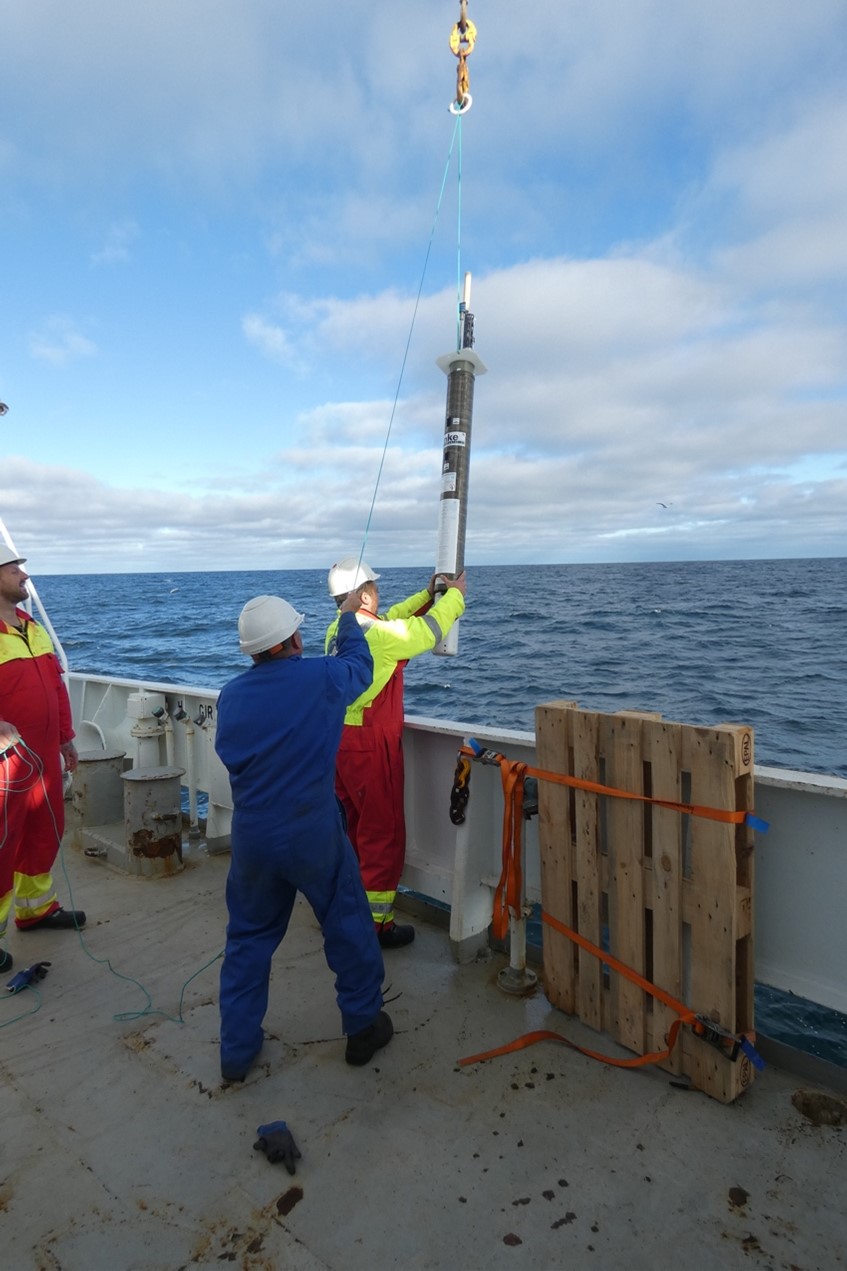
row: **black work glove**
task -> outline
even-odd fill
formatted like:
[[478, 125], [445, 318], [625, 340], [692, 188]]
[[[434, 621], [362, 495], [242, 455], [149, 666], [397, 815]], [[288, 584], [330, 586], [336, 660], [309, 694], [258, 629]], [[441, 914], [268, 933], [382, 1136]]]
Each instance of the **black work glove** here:
[[257, 1128], [258, 1139], [254, 1144], [254, 1150], [264, 1151], [270, 1163], [282, 1162], [290, 1175], [295, 1175], [296, 1161], [301, 1158], [301, 1154], [285, 1121], [277, 1121]]

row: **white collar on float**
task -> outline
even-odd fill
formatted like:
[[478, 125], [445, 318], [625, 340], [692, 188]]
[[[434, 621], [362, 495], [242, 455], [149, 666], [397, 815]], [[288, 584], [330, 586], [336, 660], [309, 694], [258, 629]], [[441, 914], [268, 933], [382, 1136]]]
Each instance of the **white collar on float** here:
[[478, 353], [471, 348], [465, 348], [443, 355], [436, 359], [436, 364], [444, 373], [449, 375], [454, 366], [465, 364], [470, 364], [474, 374], [479, 375], [486, 373], [487, 368]]

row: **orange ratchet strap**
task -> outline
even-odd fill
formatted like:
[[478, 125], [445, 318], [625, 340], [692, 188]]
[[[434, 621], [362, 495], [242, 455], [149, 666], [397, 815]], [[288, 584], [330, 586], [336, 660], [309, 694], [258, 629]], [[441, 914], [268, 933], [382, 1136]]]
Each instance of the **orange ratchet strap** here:
[[[501, 753], [474, 747], [473, 743], [459, 748], [460, 763], [465, 756], [499, 766], [505, 801], [502, 844], [502, 873], [495, 892], [493, 910], [493, 930], [497, 939], [504, 939], [508, 928], [508, 910], [518, 916], [520, 911], [522, 884], [522, 832], [524, 781], [527, 776], [608, 796], [640, 801], [683, 813], [728, 823], [740, 824], [749, 819], [759, 828], [767, 828], [766, 823], [759, 821], [744, 810], [728, 810], [658, 799], [566, 775], [539, 769], [519, 761], [511, 760]], [[467, 799], [467, 775], [463, 781], [462, 817]]]
[[[522, 834], [524, 781], [530, 776], [608, 796], [638, 800], [692, 815], [735, 824], [746, 821], [765, 830], [768, 825], [744, 811], [733, 811], [656, 799], [562, 774], [542, 770], [481, 747], [471, 739], [471, 746], [461, 746], [454, 795], [460, 785], [461, 803], [459, 814], [463, 820], [468, 795], [466, 757], [499, 766], [505, 802], [502, 841], [502, 869], [493, 900], [492, 930], [496, 939], [503, 940], [507, 936], [510, 914], [521, 916], [522, 894]], [[737, 1039], [696, 1014], [688, 1007], [623, 963], [542, 910], [542, 920], [572, 940], [614, 970], [663, 1003], [677, 1014], [668, 1032], [666, 1049], [626, 1059], [614, 1058], [580, 1046], [561, 1035], [547, 1030], [530, 1032], [501, 1047], [458, 1060], [462, 1066], [514, 1052], [543, 1040], [557, 1041], [589, 1057], [617, 1067], [632, 1068], [664, 1062], [670, 1055], [683, 1024], [691, 1026], [694, 1032], [721, 1046], [727, 1038], [750, 1050], [748, 1038]], [[735, 1059], [736, 1047], [730, 1057]]]
[[663, 1062], [669, 1058], [683, 1023], [696, 1028], [699, 1018], [688, 1007], [623, 963], [550, 915], [542, 911], [542, 919], [614, 970], [618, 972], [676, 1012], [678, 1018], [673, 1021], [668, 1032], [666, 1049], [624, 1059], [612, 1057], [580, 1046], [560, 1034], [546, 1030], [538, 1030], [525, 1034], [505, 1045], [486, 1052], [460, 1059], [459, 1064], [464, 1066], [520, 1050], [543, 1040], [557, 1041], [586, 1056], [613, 1066], [630, 1069]]
[[499, 753], [482, 749], [475, 750], [471, 747], [461, 746], [458, 753], [490, 763], [497, 763], [502, 767], [521, 767], [523, 776], [533, 776], [539, 779], [603, 795], [654, 804], [660, 807], [699, 817], [727, 823], [741, 824], [746, 821], [760, 829], [767, 825], [744, 810], [729, 810], [659, 799], [563, 774], [543, 770], [511, 760]]
[[689, 1026], [694, 1035], [713, 1046], [729, 1061], [734, 1062], [740, 1053], [744, 1053], [758, 1070], [764, 1069], [764, 1062], [752, 1043], [756, 1034], [733, 1034], [708, 1018], [695, 1012], [656, 985], [547, 913], [542, 913], [542, 920], [574, 941], [591, 954], [676, 1012], [677, 1017], [668, 1029], [666, 1049], [624, 1059], [611, 1056], [579, 1045], [561, 1034], [548, 1030], [533, 1030], [502, 1046], [457, 1060], [461, 1067], [513, 1053], [545, 1040], [558, 1042], [583, 1055], [611, 1066], [627, 1069], [662, 1063], [670, 1057], [683, 1025]]
[[538, 1030], [525, 1034], [505, 1045], [486, 1052], [458, 1059], [458, 1065], [465, 1066], [502, 1056], [522, 1049], [545, 1040], [558, 1042], [588, 1057], [613, 1066], [624, 1068], [635, 1068], [649, 1064], [660, 1063], [669, 1057], [682, 1024], [687, 1021], [676, 1019], [671, 1025], [668, 1035], [668, 1045], [665, 1050], [627, 1059], [616, 1058], [582, 1047], [560, 1034], [547, 1030]]

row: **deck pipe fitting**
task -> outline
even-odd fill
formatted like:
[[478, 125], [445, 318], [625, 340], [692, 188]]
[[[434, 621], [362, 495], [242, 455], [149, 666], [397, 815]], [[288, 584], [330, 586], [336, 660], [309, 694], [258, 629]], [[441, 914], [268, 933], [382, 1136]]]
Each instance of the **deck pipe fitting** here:
[[152, 712], [153, 716], [164, 729], [166, 757], [165, 761], [168, 766], [173, 766], [175, 762], [175, 746], [173, 722], [166, 705], [155, 708]]
[[205, 728], [206, 718], [205, 710], [202, 706], [193, 720], [180, 703], [174, 717], [184, 726], [186, 738], [186, 758], [188, 779], [189, 809], [189, 838], [198, 839], [202, 837], [198, 818], [196, 761], [195, 744], [195, 728]]
[[123, 788], [121, 783], [124, 755], [122, 750], [103, 750], [81, 750], [78, 755], [78, 765], [74, 778], [72, 797], [72, 811], [76, 837], [83, 828], [119, 823], [123, 816]]
[[158, 765], [161, 759], [159, 740], [165, 733], [165, 728], [156, 712], [164, 713], [166, 709], [165, 697], [160, 693], [142, 691], [130, 695], [127, 701], [127, 717], [135, 721], [129, 732], [136, 742], [136, 766], [141, 769]]
[[172, 874], [182, 869], [182, 822], [180, 778], [185, 774], [181, 767], [155, 766], [146, 768], [134, 768], [122, 774], [124, 785], [124, 817], [128, 858], [133, 871], [147, 875]]

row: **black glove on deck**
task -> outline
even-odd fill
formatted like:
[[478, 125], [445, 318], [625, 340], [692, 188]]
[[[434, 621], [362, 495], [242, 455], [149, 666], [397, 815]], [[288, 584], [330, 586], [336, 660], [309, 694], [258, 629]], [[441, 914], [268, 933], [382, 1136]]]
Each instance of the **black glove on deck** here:
[[295, 1175], [296, 1161], [301, 1158], [301, 1154], [285, 1121], [277, 1121], [257, 1128], [258, 1139], [254, 1144], [254, 1150], [265, 1152], [268, 1161], [272, 1163], [282, 1162], [290, 1175]]

